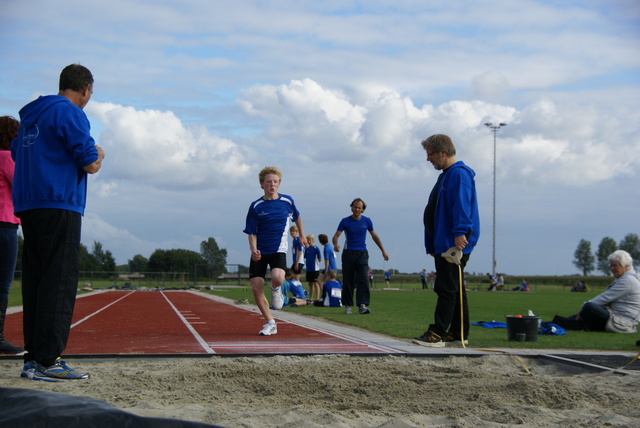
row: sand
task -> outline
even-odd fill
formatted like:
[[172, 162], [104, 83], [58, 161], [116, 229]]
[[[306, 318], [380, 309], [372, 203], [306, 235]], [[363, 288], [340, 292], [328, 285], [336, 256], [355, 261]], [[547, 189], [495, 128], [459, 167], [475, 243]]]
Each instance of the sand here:
[[638, 405], [639, 375], [595, 374], [571, 374], [560, 366], [529, 358], [494, 355], [471, 357], [422, 358], [385, 356], [363, 357], [329, 355], [325, 356], [221, 357], [161, 359], [77, 360], [68, 362], [75, 368], [91, 372], [92, 378], [85, 381], [49, 383], [19, 378], [20, 360], [3, 360], [0, 364], [0, 387], [18, 387], [100, 399], [115, 407], [141, 416], [174, 418], [232, 427], [380, 427], [391, 428], [414, 427], [539, 427], [558, 426], [569, 427], [640, 426], [640, 410]]

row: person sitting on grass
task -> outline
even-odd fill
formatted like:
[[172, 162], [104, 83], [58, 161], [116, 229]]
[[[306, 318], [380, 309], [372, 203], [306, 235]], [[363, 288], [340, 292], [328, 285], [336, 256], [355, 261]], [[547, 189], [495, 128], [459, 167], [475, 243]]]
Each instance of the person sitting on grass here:
[[577, 314], [566, 318], [555, 315], [553, 323], [569, 330], [604, 331], [622, 333], [635, 333], [640, 319], [640, 275], [633, 269], [633, 261], [629, 253], [623, 250], [618, 250], [608, 256], [609, 265], [615, 279], [604, 292], [585, 303]]
[[521, 285], [517, 286], [512, 289], [512, 291], [530, 291], [530, 289], [529, 285], [526, 280], [523, 279]]
[[321, 300], [317, 302], [319, 302], [318, 306], [333, 307], [341, 307], [342, 305], [341, 299], [342, 295], [342, 287], [341, 283], [337, 279], [337, 274], [335, 270], [328, 270], [326, 275], [328, 280], [323, 284], [323, 288]]
[[[292, 307], [303, 306], [308, 304], [306, 297], [305, 292], [302, 285], [299, 280], [295, 279], [295, 272], [291, 269], [285, 269], [285, 282], [282, 284], [287, 286], [283, 290], [285, 305]], [[291, 294], [291, 297], [288, 295]]]

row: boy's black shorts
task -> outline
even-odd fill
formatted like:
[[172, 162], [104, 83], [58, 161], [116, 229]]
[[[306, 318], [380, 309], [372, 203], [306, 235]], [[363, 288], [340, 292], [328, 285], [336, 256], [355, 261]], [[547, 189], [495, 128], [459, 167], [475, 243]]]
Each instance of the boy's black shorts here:
[[274, 254], [262, 255], [260, 260], [258, 261], [251, 260], [249, 268], [249, 277], [251, 278], [258, 277], [265, 278], [267, 269], [267, 265], [272, 270], [275, 268], [279, 268], [286, 271], [286, 253], [272, 253]]

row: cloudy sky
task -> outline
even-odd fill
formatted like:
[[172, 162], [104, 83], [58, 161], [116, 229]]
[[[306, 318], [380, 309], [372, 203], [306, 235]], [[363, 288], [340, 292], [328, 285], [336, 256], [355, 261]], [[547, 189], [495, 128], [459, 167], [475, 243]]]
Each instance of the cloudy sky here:
[[264, 165], [278, 165], [283, 172], [282, 193], [293, 195], [302, 214], [306, 232], [332, 236], [354, 197], [361, 197], [391, 260], [384, 262], [375, 244], [369, 239], [372, 267], [412, 272], [434, 267], [423, 251], [422, 209], [438, 174], [427, 161], [420, 142], [434, 132], [451, 135], [461, 159], [475, 170], [483, 233], [466, 269], [472, 272], [491, 272], [493, 236], [493, 133], [483, 123], [508, 123], [497, 133], [496, 256], [499, 271], [513, 275], [570, 274], [578, 271], [571, 262], [580, 239], [590, 240], [594, 251], [604, 236], [620, 241], [627, 233], [640, 233], [640, 3], [635, 0], [590, 0], [444, 1], [390, 0], [352, 1], [236, 0], [232, 2], [201, 0], [58, 0], [0, 0], [0, 113], [17, 116], [21, 107], [39, 95], [56, 93], [60, 69], [73, 62], [89, 67], [95, 76], [94, 96], [85, 109], [91, 121], [93, 135], [107, 155], [101, 171], [90, 178], [90, 191], [83, 230], [83, 243], [89, 247], [97, 240], [123, 265], [137, 253], [147, 257], [156, 249], [183, 248], [198, 251], [200, 242], [212, 236], [228, 253], [228, 262], [249, 265], [249, 249], [243, 229], [248, 205], [262, 194], [256, 175]]

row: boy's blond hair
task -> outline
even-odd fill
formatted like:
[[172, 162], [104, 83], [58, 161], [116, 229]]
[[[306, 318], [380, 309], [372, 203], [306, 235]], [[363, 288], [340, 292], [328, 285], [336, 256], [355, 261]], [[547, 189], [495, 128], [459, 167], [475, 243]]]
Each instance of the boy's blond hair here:
[[312, 240], [316, 241], [315, 240], [314, 234], [309, 234], [307, 235], [306, 236], [307, 240]]
[[259, 180], [261, 183], [264, 182], [265, 177], [270, 174], [274, 174], [278, 176], [280, 181], [282, 181], [282, 174], [278, 168], [274, 166], [267, 166], [262, 169], [259, 174]]

